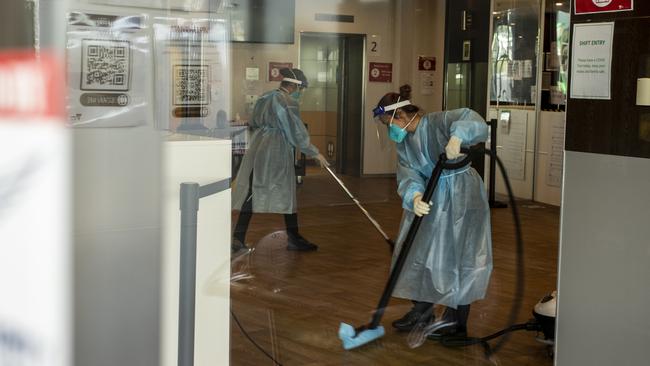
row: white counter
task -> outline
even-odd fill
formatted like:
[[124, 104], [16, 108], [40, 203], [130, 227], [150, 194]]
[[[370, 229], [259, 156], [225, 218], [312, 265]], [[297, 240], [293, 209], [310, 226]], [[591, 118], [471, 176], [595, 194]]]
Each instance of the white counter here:
[[[202, 185], [230, 178], [231, 166], [231, 144], [229, 140], [179, 141], [164, 142], [163, 223], [161, 337], [161, 366], [176, 366], [178, 354], [178, 328], [180, 252], [180, 221], [179, 198], [180, 184], [184, 182], [195, 182]], [[200, 199], [198, 215], [197, 244], [194, 366], [218, 365], [229, 365], [230, 256], [231, 190], [227, 190], [220, 193]]]

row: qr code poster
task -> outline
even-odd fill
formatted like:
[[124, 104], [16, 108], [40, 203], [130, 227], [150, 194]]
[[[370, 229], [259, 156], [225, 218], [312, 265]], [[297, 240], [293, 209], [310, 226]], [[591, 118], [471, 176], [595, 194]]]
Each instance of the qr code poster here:
[[68, 15], [67, 42], [68, 99], [67, 108], [69, 124], [76, 127], [122, 127], [144, 125], [151, 114], [151, 38], [145, 28], [145, 16], [111, 15], [74, 12]]
[[206, 130], [215, 128], [217, 124], [217, 112], [221, 110], [228, 111], [230, 107], [229, 94], [230, 86], [229, 79], [226, 31], [225, 23], [214, 20], [207, 20], [176, 18], [155, 18], [154, 21], [155, 85], [156, 96], [155, 119], [157, 127], [164, 130], [176, 131], [187, 130]]
[[130, 63], [130, 56], [131, 50], [129, 41], [109, 40], [94, 40], [84, 39], [82, 42], [82, 55], [81, 90], [116, 91], [128, 91], [131, 70]]
[[173, 65], [174, 88], [174, 105], [179, 106], [206, 105], [210, 104], [210, 80], [209, 76], [210, 70], [208, 65]]

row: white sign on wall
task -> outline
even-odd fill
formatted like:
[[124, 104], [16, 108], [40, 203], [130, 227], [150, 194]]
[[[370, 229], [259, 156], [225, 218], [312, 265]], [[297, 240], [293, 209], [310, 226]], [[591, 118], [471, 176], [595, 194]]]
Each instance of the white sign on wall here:
[[421, 94], [424, 95], [432, 95], [434, 91], [434, 73], [432, 72], [421, 72], [420, 74], [421, 86]]
[[611, 99], [611, 71], [614, 22], [601, 23], [574, 24], [573, 34], [571, 76], [571, 84], [570, 97], [577, 99]]

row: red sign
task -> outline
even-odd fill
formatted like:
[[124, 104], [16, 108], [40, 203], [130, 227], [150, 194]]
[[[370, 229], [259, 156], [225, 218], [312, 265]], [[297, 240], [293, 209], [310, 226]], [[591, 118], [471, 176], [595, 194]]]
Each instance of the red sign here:
[[633, 0], [574, 0], [575, 8], [575, 14], [579, 14], [600, 13], [608, 12], [627, 11], [633, 10]]
[[62, 64], [53, 56], [43, 53], [37, 58], [34, 51], [10, 51], [0, 53], [0, 118], [29, 117], [59, 118], [63, 115], [64, 107], [63, 91], [64, 87], [63, 71]]
[[392, 63], [385, 63], [369, 62], [369, 82], [392, 82]]
[[293, 64], [289, 62], [269, 62], [268, 75], [268, 81], [282, 81], [283, 77], [280, 73], [279, 71], [284, 68], [292, 68]]
[[423, 71], [435, 71], [436, 64], [436, 60], [435, 57], [433, 57], [419, 56], [418, 61], [418, 70]]

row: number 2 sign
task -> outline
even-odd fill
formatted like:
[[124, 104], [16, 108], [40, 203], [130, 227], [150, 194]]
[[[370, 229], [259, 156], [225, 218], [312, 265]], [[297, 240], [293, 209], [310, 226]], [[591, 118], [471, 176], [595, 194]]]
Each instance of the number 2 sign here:
[[367, 45], [367, 54], [370, 56], [380, 56], [381, 54], [380, 49], [381, 51], [381, 37], [374, 35], [373, 35], [368, 38]]

